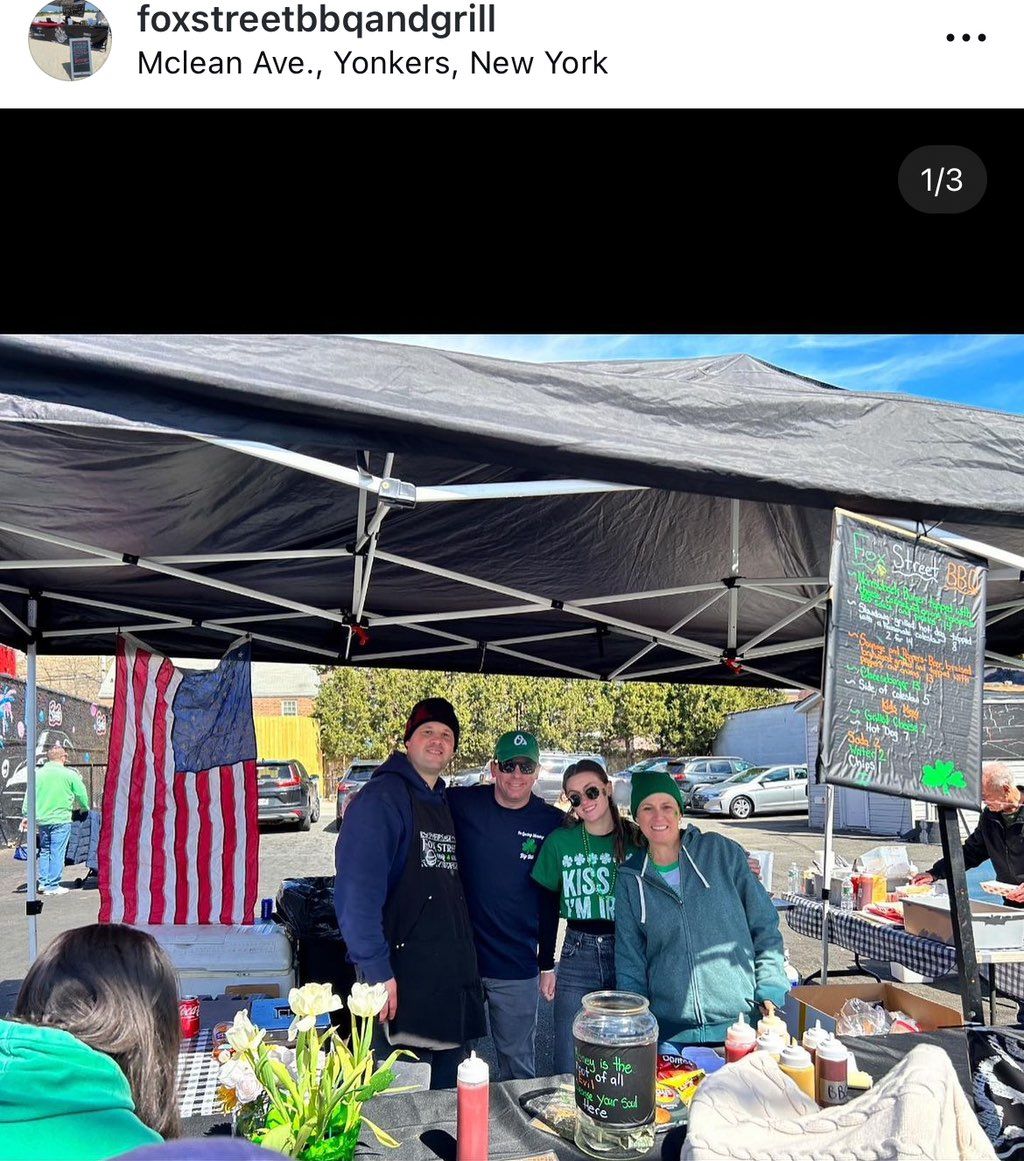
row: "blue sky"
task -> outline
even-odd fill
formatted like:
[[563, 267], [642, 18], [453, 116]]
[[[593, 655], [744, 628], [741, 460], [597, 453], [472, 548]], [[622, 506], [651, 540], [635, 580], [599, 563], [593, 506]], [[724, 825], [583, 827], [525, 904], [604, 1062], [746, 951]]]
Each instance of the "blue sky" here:
[[1024, 335], [857, 335], [853, 334], [767, 335], [730, 334], [666, 335], [433, 335], [372, 335], [367, 337], [528, 361], [607, 359], [660, 359], [746, 353], [785, 368], [850, 390], [904, 393], [1024, 414]]

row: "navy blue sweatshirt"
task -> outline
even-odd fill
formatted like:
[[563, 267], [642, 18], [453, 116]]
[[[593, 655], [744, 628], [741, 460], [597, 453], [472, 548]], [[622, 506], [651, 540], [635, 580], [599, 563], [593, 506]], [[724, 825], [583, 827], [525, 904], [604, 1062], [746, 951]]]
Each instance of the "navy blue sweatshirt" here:
[[512, 809], [498, 805], [492, 785], [449, 789], [447, 797], [456, 828], [457, 854], [477, 951], [479, 969], [481, 977], [508, 980], [535, 978], [539, 970], [552, 969], [558, 921], [558, 896], [540, 887], [530, 878], [536, 856], [546, 836], [563, 824], [563, 813], [534, 795], [522, 808]]
[[367, 983], [379, 983], [393, 977], [388, 942], [383, 931], [383, 913], [386, 902], [402, 877], [413, 834], [413, 816], [407, 788], [430, 802], [445, 797], [444, 779], [438, 779], [432, 791], [404, 753], [395, 752], [376, 770], [367, 784], [355, 797], [347, 808], [336, 846], [335, 908], [341, 933], [347, 945], [348, 956]]

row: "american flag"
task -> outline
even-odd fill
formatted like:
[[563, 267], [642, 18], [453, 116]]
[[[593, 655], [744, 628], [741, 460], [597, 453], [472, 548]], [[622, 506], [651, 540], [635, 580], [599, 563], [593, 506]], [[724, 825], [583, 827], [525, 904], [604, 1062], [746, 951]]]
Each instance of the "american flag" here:
[[250, 644], [230, 648], [214, 671], [184, 671], [128, 636], [117, 639], [115, 690], [99, 846], [100, 922], [152, 924], [251, 924], [258, 888], [258, 821], [255, 736], [250, 685]]

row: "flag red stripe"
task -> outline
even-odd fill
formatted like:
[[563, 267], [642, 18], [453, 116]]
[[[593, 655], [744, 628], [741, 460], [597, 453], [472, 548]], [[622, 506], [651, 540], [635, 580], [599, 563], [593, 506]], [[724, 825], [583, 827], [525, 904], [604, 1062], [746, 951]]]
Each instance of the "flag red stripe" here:
[[234, 907], [235, 872], [234, 863], [238, 839], [235, 815], [235, 776], [233, 766], [222, 766], [219, 771], [220, 783], [221, 813], [224, 825], [223, 848], [221, 863], [221, 874], [223, 885], [220, 916], [220, 923], [231, 923]]
[[123, 746], [127, 665], [124, 638], [118, 637], [116, 648], [115, 679], [115, 695], [112, 709], [107, 769], [104, 785], [104, 806], [101, 818], [101, 829], [98, 856], [98, 873], [100, 896], [99, 922], [110, 922], [114, 886], [111, 865], [111, 858], [114, 824], [114, 805], [116, 801], [120, 776], [120, 765]]
[[138, 905], [139, 841], [146, 774], [147, 738], [149, 724], [143, 720], [144, 699], [148, 683], [150, 655], [138, 651], [133, 669], [130, 696], [134, 698], [135, 714], [135, 749], [130, 771], [126, 823], [123, 846], [124, 854], [123, 863], [122, 890], [124, 897], [124, 922], [128, 924], [139, 922]]
[[167, 802], [166, 798], [168, 772], [165, 768], [167, 748], [167, 731], [169, 708], [166, 697], [168, 687], [174, 674], [174, 667], [168, 659], [163, 660], [156, 677], [156, 694], [153, 723], [153, 760], [154, 774], [153, 845], [150, 884], [150, 908], [148, 922], [152, 924], [161, 924], [165, 922], [165, 892], [167, 871], [166, 848]]
[[211, 922], [211, 901], [210, 878], [214, 870], [211, 857], [213, 846], [213, 823], [211, 818], [210, 771], [202, 771], [195, 776], [199, 802], [198, 813], [199, 819], [198, 852], [197, 862], [198, 870], [198, 923], [207, 924]]
[[175, 807], [175, 829], [174, 846], [175, 868], [175, 910], [173, 922], [178, 925], [188, 923], [188, 881], [184, 869], [190, 856], [188, 849], [189, 810], [185, 782], [186, 775], [176, 771], [173, 777], [173, 792]]
[[255, 759], [243, 762], [242, 784], [244, 788], [246, 833], [245, 887], [241, 923], [252, 924], [257, 899], [259, 882], [258, 780]]

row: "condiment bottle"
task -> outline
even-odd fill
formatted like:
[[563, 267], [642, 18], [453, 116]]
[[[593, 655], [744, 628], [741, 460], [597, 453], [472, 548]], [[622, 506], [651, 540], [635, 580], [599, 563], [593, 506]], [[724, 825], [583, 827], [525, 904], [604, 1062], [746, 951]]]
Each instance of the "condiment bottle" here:
[[727, 1063], [731, 1063], [754, 1051], [757, 1047], [757, 1040], [755, 1028], [745, 1021], [744, 1015], [740, 1013], [736, 1022], [728, 1028], [725, 1039], [725, 1058]]
[[783, 1036], [778, 1032], [769, 1030], [758, 1036], [756, 1042], [757, 1050], [767, 1052], [772, 1055], [778, 1060], [785, 1043]]
[[848, 1070], [849, 1054], [845, 1046], [838, 1040], [833, 1037], [818, 1046], [815, 1058], [817, 1102], [823, 1106], [833, 1106], [845, 1103], [848, 1096]]
[[763, 1017], [758, 1021], [757, 1028], [757, 1032], [758, 1036], [770, 1031], [776, 1033], [783, 1038], [783, 1043], [786, 1043], [787, 1027], [784, 1020], [773, 1012], [771, 1014]]
[[796, 1044], [784, 1046], [779, 1058], [781, 1070], [794, 1081], [803, 1092], [813, 1100], [815, 1096], [815, 1069], [810, 1054], [802, 1047]]
[[820, 1020], [816, 1020], [814, 1028], [807, 1028], [804, 1033], [802, 1040], [802, 1046], [810, 1055], [813, 1063], [818, 1048], [823, 1042], [829, 1039], [831, 1034], [820, 1026]]
[[457, 1073], [457, 1161], [485, 1161], [488, 1156], [489, 1070], [486, 1060], [477, 1057], [475, 1051], [460, 1064]]

